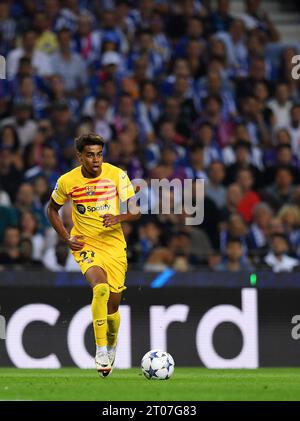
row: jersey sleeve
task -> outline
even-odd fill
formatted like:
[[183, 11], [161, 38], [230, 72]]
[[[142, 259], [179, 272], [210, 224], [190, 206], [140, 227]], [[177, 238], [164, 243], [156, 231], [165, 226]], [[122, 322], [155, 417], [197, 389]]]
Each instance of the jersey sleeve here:
[[55, 187], [51, 195], [52, 198], [57, 204], [62, 206], [68, 200], [68, 196], [66, 190], [64, 180], [62, 177], [60, 177], [57, 182]]
[[135, 194], [134, 188], [128, 176], [125, 171], [120, 171], [119, 176], [118, 189], [118, 193], [121, 201], [123, 202], [134, 196]]

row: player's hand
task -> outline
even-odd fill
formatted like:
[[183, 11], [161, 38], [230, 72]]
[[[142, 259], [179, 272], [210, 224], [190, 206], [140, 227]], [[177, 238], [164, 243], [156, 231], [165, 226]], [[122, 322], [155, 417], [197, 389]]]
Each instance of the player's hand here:
[[117, 216], [110, 214], [106, 214], [104, 215], [103, 216], [103, 223], [104, 227], [108, 227], [116, 224], [120, 222], [120, 215], [115, 215]]
[[68, 246], [74, 251], [78, 251], [82, 249], [83, 248], [85, 243], [84, 244], [84, 240], [83, 242], [84, 237], [80, 235], [74, 235], [76, 236], [71, 236], [67, 241]]

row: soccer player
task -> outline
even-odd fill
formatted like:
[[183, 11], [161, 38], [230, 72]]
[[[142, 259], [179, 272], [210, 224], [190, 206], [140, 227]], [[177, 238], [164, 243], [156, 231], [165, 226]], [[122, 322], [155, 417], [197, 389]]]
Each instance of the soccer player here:
[[[52, 194], [48, 208], [48, 216], [52, 225], [59, 235], [69, 246], [73, 255], [86, 279], [93, 289], [93, 297], [91, 306], [96, 347], [95, 363], [100, 376], [105, 377], [111, 373], [115, 361], [117, 338], [120, 321], [119, 307], [122, 291], [126, 288], [124, 284], [127, 267], [126, 244], [121, 225], [122, 221], [134, 221], [140, 218], [140, 212], [134, 202], [134, 189], [126, 173], [119, 168], [103, 161], [103, 139], [97, 135], [92, 133], [75, 138], [75, 146], [78, 159], [81, 165], [64, 174], [59, 178]], [[70, 197], [72, 201], [72, 218], [74, 226], [69, 234], [64, 226], [59, 214], [59, 210]], [[127, 204], [127, 213], [120, 213], [120, 203]]]

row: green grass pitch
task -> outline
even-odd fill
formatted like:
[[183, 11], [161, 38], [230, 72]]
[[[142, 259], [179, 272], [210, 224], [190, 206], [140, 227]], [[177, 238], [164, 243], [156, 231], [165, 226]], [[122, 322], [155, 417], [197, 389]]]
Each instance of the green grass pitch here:
[[8, 368], [0, 368], [0, 400], [86, 400], [109, 401], [123, 400], [168, 401], [237, 400], [300, 400], [300, 368], [284, 368], [280, 369], [268, 368], [252, 370], [214, 370], [202, 368], [176, 368], [173, 377], [166, 381], [147, 380], [138, 368], [123, 370], [115, 369], [111, 376], [105, 379], [99, 378], [95, 370], [83, 370], [76, 368], [67, 368], [55, 370], [40, 370]]

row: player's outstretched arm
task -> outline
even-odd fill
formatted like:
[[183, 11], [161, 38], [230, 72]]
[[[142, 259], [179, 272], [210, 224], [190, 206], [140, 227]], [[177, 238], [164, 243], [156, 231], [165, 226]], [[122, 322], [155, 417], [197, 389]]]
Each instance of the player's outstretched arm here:
[[52, 226], [58, 234], [63, 241], [67, 243], [72, 250], [77, 251], [82, 249], [84, 245], [83, 238], [82, 236], [70, 236], [70, 235], [64, 226], [61, 218], [58, 212], [62, 205], [57, 204], [51, 197], [47, 210], [48, 217]]

